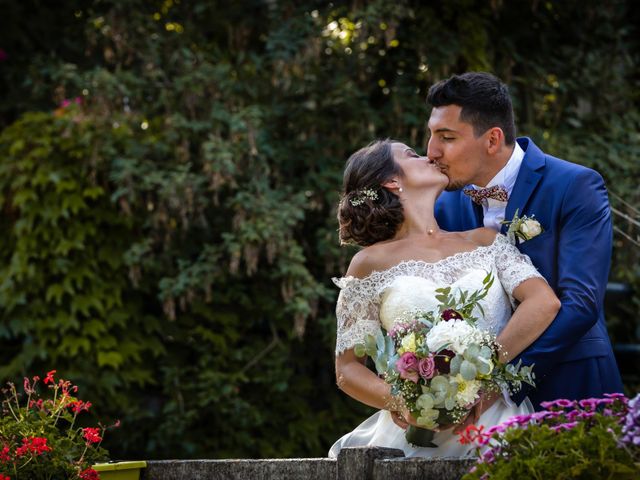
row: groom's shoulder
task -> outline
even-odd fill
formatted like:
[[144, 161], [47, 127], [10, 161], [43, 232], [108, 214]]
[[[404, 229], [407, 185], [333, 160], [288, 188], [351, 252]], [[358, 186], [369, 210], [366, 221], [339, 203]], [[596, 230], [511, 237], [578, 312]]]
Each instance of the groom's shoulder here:
[[576, 175], [593, 173], [597, 173], [596, 171], [583, 165], [548, 154], [545, 154], [546, 166], [547, 168], [556, 173]]
[[549, 186], [562, 189], [583, 188], [584, 184], [593, 187], [601, 187], [605, 185], [605, 181], [599, 172], [586, 166], [575, 163], [549, 155], [547, 155], [546, 164], [546, 178]]
[[565, 184], [568, 179], [576, 177], [588, 177], [595, 176], [602, 178], [600, 174], [595, 170], [575, 162], [558, 157], [543, 151], [531, 141], [533, 147], [532, 152], [536, 155], [542, 155], [544, 159], [544, 164], [546, 172], [549, 176], [548, 178], [562, 179]]

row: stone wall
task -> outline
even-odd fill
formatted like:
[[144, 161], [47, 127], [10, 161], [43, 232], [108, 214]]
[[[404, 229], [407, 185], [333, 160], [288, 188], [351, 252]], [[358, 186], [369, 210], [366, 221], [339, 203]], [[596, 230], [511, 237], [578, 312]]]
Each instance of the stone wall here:
[[418, 458], [405, 459], [402, 450], [379, 448], [345, 448], [341, 452], [337, 460], [326, 458], [294, 459], [268, 459], [252, 460], [244, 459], [222, 460], [175, 460], [147, 461], [148, 467], [143, 471], [142, 480], [315, 480], [390, 480], [394, 479], [411, 480], [456, 480], [461, 478], [476, 461], [472, 458], [436, 458], [432, 459]]

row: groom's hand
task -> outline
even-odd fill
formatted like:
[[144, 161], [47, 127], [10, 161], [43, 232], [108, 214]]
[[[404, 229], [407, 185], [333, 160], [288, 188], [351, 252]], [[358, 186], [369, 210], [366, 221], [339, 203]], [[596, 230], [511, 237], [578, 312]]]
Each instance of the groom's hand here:
[[453, 431], [454, 434], [458, 434], [464, 431], [469, 425], [473, 425], [477, 423], [483, 413], [487, 410], [502, 396], [501, 392], [481, 393], [479, 400], [472, 408], [468, 415], [463, 421], [456, 425]]

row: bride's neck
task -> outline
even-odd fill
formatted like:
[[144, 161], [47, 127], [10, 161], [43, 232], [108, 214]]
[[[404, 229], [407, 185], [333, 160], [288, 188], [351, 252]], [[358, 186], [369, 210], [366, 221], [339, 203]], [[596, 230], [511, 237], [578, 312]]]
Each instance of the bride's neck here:
[[404, 238], [412, 236], [416, 236], [433, 235], [441, 230], [435, 218], [435, 201], [437, 197], [433, 195], [423, 195], [418, 198], [414, 198], [408, 197], [403, 199], [404, 221], [395, 238]]

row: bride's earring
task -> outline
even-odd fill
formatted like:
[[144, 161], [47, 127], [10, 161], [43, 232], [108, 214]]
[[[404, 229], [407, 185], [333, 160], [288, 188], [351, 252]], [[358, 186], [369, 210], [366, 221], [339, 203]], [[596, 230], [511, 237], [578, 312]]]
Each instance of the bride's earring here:
[[401, 187], [397, 190], [401, 193], [403, 192], [403, 191], [402, 187]]

